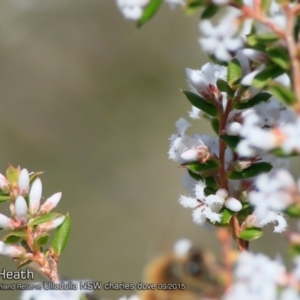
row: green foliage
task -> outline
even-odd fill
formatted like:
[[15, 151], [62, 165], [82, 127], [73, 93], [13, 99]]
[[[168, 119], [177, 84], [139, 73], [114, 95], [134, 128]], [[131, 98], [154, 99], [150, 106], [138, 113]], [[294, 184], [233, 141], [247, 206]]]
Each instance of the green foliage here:
[[154, 16], [157, 12], [161, 5], [163, 1], [164, 0], [151, 0], [149, 4], [144, 8], [143, 14], [139, 20], [137, 24], [138, 27], [140, 27], [143, 25], [152, 18], [154, 17]]
[[241, 172], [236, 171], [234, 170], [229, 173], [229, 178], [235, 180], [244, 179], [254, 177], [262, 173], [264, 173], [268, 172], [272, 169], [272, 165], [266, 162], [261, 162], [253, 164], [251, 166], [245, 169]]
[[69, 215], [66, 215], [66, 216], [63, 223], [57, 228], [53, 241], [52, 246], [53, 249], [56, 254], [59, 255], [63, 252], [65, 248], [70, 235], [71, 225], [71, 223]]
[[183, 91], [183, 92], [192, 105], [198, 108], [209, 115], [214, 117], [218, 115], [217, 108], [212, 104], [207, 102], [205, 99], [198, 95], [189, 91]]

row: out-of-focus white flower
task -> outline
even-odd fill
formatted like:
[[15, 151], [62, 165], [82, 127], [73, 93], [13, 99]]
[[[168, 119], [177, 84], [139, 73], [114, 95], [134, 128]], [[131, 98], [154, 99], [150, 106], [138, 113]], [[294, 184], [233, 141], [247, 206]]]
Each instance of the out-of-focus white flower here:
[[165, 2], [169, 4], [172, 9], [173, 9], [177, 6], [184, 6], [186, 1], [184, 0], [165, 0]]
[[270, 210], [279, 212], [283, 211], [293, 203], [295, 196], [297, 192], [297, 187], [295, 182], [293, 178], [288, 171], [281, 169], [283, 170], [277, 170], [274, 172], [266, 174], [262, 174], [257, 177], [255, 181], [256, 190], [249, 192], [248, 197], [250, 203], [260, 210], [266, 211], [266, 212]]
[[118, 299], [119, 300], [141, 300], [139, 296], [137, 295], [132, 295], [130, 296], [124, 296]]
[[225, 202], [225, 199], [228, 195], [227, 191], [223, 189], [218, 190], [215, 195], [213, 194], [206, 197], [204, 193], [205, 185], [201, 180], [195, 186], [194, 193], [196, 197], [181, 196], [179, 200], [180, 204], [185, 207], [194, 209], [193, 212], [193, 219], [196, 224], [203, 225], [206, 219], [213, 223], [220, 222], [221, 218], [221, 214], [219, 212]]
[[38, 177], [33, 183], [30, 190], [29, 197], [29, 209], [30, 213], [34, 214], [37, 213], [37, 212], [39, 208], [40, 202], [42, 195], [42, 184], [40, 179]]
[[149, 0], [117, 0], [117, 4], [122, 13], [123, 13], [124, 17], [129, 19], [136, 20], [140, 19], [143, 13], [143, 8], [151, 1]]
[[174, 253], [178, 256], [183, 256], [187, 254], [190, 250], [192, 247], [192, 242], [188, 239], [181, 239], [177, 241], [176, 242], [173, 247], [173, 249]]
[[214, 26], [210, 20], [203, 20], [200, 24], [200, 29], [204, 37], [200, 38], [199, 41], [201, 46], [204, 51], [214, 55], [218, 59], [222, 61], [228, 61], [233, 58], [232, 53], [234, 53], [243, 47], [244, 42], [238, 31], [239, 29], [239, 23], [237, 18], [240, 14], [239, 10], [233, 9], [228, 9], [228, 12], [226, 16], [222, 18], [217, 26]]
[[281, 279], [285, 276], [285, 267], [278, 261], [273, 261], [264, 255], [262, 254], [253, 254], [249, 252], [242, 252], [239, 256], [236, 268], [234, 274], [235, 278], [234, 283], [226, 292], [222, 300], [234, 300], [241, 299], [252, 300], [256, 299], [273, 300], [277, 300], [277, 291], [278, 287], [281, 283]]

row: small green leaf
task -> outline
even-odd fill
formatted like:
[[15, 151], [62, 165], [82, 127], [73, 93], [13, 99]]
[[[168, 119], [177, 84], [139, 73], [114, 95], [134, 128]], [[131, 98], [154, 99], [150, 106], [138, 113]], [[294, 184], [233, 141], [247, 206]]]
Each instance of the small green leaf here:
[[8, 195], [0, 195], [0, 202], [4, 202], [11, 199], [12, 198]]
[[209, 4], [204, 10], [201, 15], [201, 19], [209, 19], [213, 17], [219, 10], [220, 9], [219, 6], [218, 6], [214, 4]]
[[71, 223], [69, 215], [66, 215], [64, 222], [58, 227], [54, 237], [52, 245], [54, 252], [58, 255], [60, 255], [65, 248], [68, 240], [69, 238], [71, 227]]
[[228, 96], [232, 97], [234, 96], [234, 92], [230, 87], [227, 82], [219, 78], [217, 81], [217, 85], [218, 89], [222, 92], [225, 92]]
[[235, 86], [235, 82], [242, 77], [242, 71], [240, 63], [238, 59], [234, 58], [229, 63], [227, 69], [227, 81], [230, 87], [231, 87]]
[[44, 173], [45, 172], [40, 171], [38, 172], [34, 172], [34, 173], [30, 175], [30, 186], [38, 176]]
[[138, 27], [140, 27], [143, 25], [153, 17], [155, 17], [154, 16], [160, 7], [163, 1], [164, 0], [151, 0], [151, 1], [144, 9], [143, 14], [139, 20], [137, 24]]
[[258, 88], [262, 88], [266, 86], [271, 80], [283, 74], [284, 72], [284, 70], [277, 66], [273, 64], [269, 64], [269, 65], [255, 76], [253, 80], [252, 85]]
[[214, 131], [218, 136], [219, 133], [219, 123], [220, 125], [219, 120], [218, 118], [214, 118], [211, 120], [211, 124]]
[[259, 238], [263, 235], [263, 232], [261, 228], [253, 227], [249, 228], [244, 229], [242, 232], [241, 232], [239, 237], [243, 239], [248, 241], [252, 241]]
[[187, 91], [183, 91], [183, 92], [192, 105], [198, 108], [209, 115], [214, 117], [217, 116], [217, 109], [213, 104], [209, 103], [204, 99], [198, 95], [194, 93]]
[[198, 181], [203, 180], [203, 177], [201, 175], [194, 173], [190, 170], [188, 168], [187, 172], [188, 170], [188, 173], [190, 176], [191, 177], [195, 180]]
[[32, 261], [33, 260], [26, 259], [25, 260], [19, 261], [17, 265], [17, 268], [20, 269], [26, 266], [27, 265], [29, 265]]
[[234, 214], [235, 213], [230, 210], [226, 208], [222, 208], [220, 212], [222, 215], [221, 219], [220, 224], [225, 225], [225, 224], [229, 224], [231, 219]]
[[39, 225], [45, 223], [52, 221], [58, 217], [63, 215], [59, 213], [48, 213], [46, 214], [45, 214], [32, 220], [30, 223], [31, 226]]
[[198, 10], [201, 6], [205, 5], [206, 4], [202, 1], [197, 0], [195, 1], [189, 2], [186, 7], [186, 11], [189, 13], [193, 13]]
[[272, 154], [279, 157], [283, 157], [287, 158], [290, 157], [297, 156], [300, 154], [296, 152], [289, 153], [285, 153], [281, 148], [277, 148], [273, 150], [272, 149]]
[[205, 196], [214, 195], [216, 192], [216, 190], [210, 187], [206, 187], [205, 186], [204, 191]]
[[285, 213], [289, 216], [295, 218], [299, 218], [300, 216], [300, 205], [298, 204], [299, 205], [295, 204], [297, 205], [293, 205], [289, 207], [285, 210]]
[[14, 244], [18, 242], [19, 242], [20, 239], [26, 239], [27, 237], [27, 233], [25, 231], [19, 230], [14, 230], [9, 233], [2, 238], [2, 241], [7, 244]]
[[254, 177], [262, 173], [264, 173], [268, 172], [272, 169], [272, 165], [266, 162], [261, 162], [253, 164], [251, 166], [245, 169], [241, 172], [233, 171], [229, 174], [229, 178], [234, 180], [243, 179], [247, 178]]
[[273, 93], [273, 95], [285, 104], [288, 105], [292, 105], [296, 103], [297, 101], [297, 99], [295, 95], [291, 89], [284, 86], [277, 82], [271, 81], [268, 85], [269, 90]]
[[49, 238], [49, 234], [46, 232], [41, 233], [37, 238], [35, 238], [33, 245], [34, 249], [38, 249], [43, 245], [44, 245], [48, 242]]
[[185, 167], [192, 172], [201, 174], [203, 172], [213, 170], [218, 168], [219, 166], [219, 165], [216, 161], [212, 160], [209, 160], [208, 162], [202, 163], [198, 161], [190, 162], [186, 162], [180, 165], [183, 167]]
[[241, 109], [239, 110], [250, 108], [260, 103], [261, 102], [265, 102], [271, 98], [273, 96], [269, 93], [265, 92], [260, 92], [262, 93], [259, 93], [252, 98], [247, 100], [243, 100], [243, 103], [236, 103], [235, 106], [236, 109]]
[[254, 46], [258, 44], [265, 45], [265, 44], [274, 42], [278, 40], [279, 38], [279, 37], [276, 33], [272, 32], [268, 33], [260, 34], [253, 34], [248, 36], [247, 38], [247, 42], [250, 46]]
[[17, 184], [20, 172], [20, 167], [15, 168], [11, 165], [10, 164], [6, 171], [6, 178], [11, 185], [16, 186]]
[[225, 142], [227, 146], [231, 148], [233, 150], [235, 150], [237, 146], [241, 139], [239, 136], [222, 135], [219, 137]]
[[214, 178], [212, 177], [206, 177], [204, 178], [206, 186], [211, 188], [215, 190], [219, 188], [218, 184]]
[[291, 244], [289, 250], [289, 252], [290, 256], [294, 257], [299, 255], [300, 253], [300, 245], [298, 244]]
[[287, 71], [290, 70], [290, 58], [286, 48], [275, 46], [277, 47], [268, 48], [266, 52], [271, 60], [272, 61], [276, 64], [283, 69]]
[[268, 10], [271, 4], [271, 1], [269, 0], [262, 0], [261, 3], [261, 8], [263, 12], [264, 10], [264, 12]]

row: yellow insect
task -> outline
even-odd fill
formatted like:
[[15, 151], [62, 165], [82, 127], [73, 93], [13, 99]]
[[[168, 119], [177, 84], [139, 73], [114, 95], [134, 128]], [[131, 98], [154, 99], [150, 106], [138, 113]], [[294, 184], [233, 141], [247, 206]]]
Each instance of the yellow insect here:
[[151, 262], [146, 269], [144, 281], [146, 290], [140, 291], [140, 300], [211, 300], [220, 299], [223, 292], [223, 287], [220, 281], [215, 274], [219, 274], [220, 267], [216, 262], [213, 256], [205, 252], [198, 248], [194, 247], [190, 241], [184, 239], [176, 242], [173, 250], [158, 257]]

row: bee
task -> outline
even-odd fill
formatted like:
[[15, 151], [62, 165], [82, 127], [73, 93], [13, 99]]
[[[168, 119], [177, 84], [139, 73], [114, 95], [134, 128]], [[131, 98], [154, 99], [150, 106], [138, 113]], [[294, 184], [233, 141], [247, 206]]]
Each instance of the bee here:
[[215, 274], [219, 274], [219, 266], [212, 255], [198, 248], [193, 246], [189, 240], [183, 239], [175, 243], [173, 251], [163, 254], [155, 259], [146, 267], [144, 281], [148, 288], [140, 292], [139, 297], [142, 300], [211, 300], [220, 299], [224, 289], [221, 280], [217, 279]]

